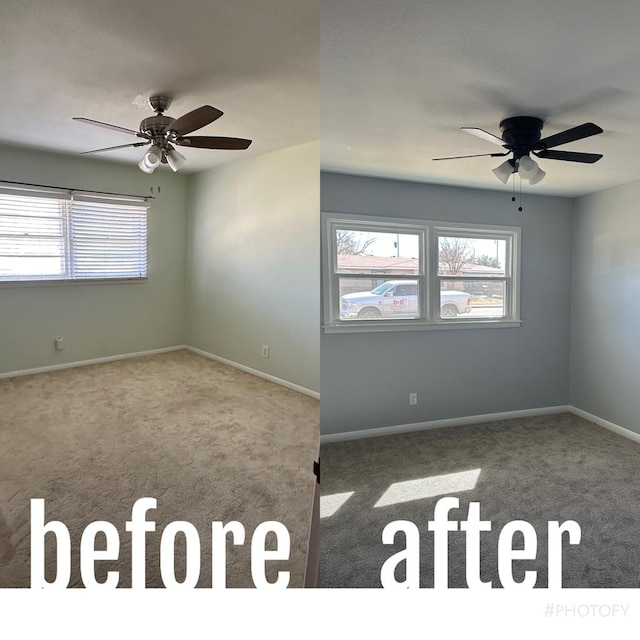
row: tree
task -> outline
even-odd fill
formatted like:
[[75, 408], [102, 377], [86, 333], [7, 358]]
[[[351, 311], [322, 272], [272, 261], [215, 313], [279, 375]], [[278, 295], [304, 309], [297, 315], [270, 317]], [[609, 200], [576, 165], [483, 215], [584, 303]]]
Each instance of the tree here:
[[465, 264], [471, 262], [474, 254], [471, 240], [467, 238], [451, 237], [440, 237], [439, 244], [439, 257], [440, 269], [443, 274], [457, 276], [461, 275]]
[[498, 269], [502, 267], [501, 266], [497, 258], [486, 255], [480, 255], [482, 256], [477, 256], [473, 258], [473, 263], [478, 265], [490, 267]]
[[376, 240], [375, 236], [365, 239], [361, 237], [362, 233], [350, 230], [338, 229], [336, 232], [336, 239], [337, 253], [340, 255], [371, 255], [368, 251], [369, 248]]

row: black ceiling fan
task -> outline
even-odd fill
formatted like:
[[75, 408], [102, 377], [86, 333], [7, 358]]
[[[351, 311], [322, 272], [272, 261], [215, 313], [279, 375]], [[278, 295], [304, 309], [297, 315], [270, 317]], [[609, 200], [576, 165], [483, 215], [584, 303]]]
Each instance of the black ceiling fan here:
[[500, 121], [501, 137], [496, 136], [482, 129], [474, 127], [462, 127], [461, 129], [508, 150], [503, 153], [477, 154], [451, 157], [436, 158], [432, 160], [445, 160], [485, 156], [494, 157], [513, 156], [493, 171], [497, 177], [506, 184], [510, 175], [517, 172], [524, 178], [528, 178], [531, 184], [536, 184], [546, 175], [532, 158], [531, 154], [539, 158], [584, 163], [593, 163], [602, 158], [602, 154], [573, 152], [553, 149], [555, 147], [602, 133], [603, 129], [589, 122], [541, 139], [543, 121], [539, 118], [527, 116], [515, 116]]
[[223, 112], [209, 105], [202, 106], [183, 115], [177, 119], [164, 115], [173, 100], [167, 95], [156, 95], [149, 98], [150, 105], [156, 114], [142, 120], [137, 131], [87, 118], [74, 116], [74, 120], [129, 134], [144, 139], [142, 141], [83, 152], [83, 155], [132, 147], [152, 145], [139, 164], [140, 169], [151, 174], [160, 163], [168, 164], [176, 172], [185, 162], [184, 156], [175, 150], [174, 145], [194, 148], [228, 150], [243, 150], [248, 148], [253, 141], [247, 139], [215, 136], [190, 136], [189, 134], [213, 122], [223, 115]]

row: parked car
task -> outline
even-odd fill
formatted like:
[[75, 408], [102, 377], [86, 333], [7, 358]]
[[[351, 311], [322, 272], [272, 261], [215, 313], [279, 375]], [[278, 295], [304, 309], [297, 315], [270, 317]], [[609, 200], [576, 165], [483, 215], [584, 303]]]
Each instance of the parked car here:
[[[414, 317], [418, 315], [418, 283], [414, 280], [389, 280], [370, 291], [349, 293], [341, 296], [341, 319], [365, 319], [386, 318], [402, 316]], [[441, 307], [440, 314], [442, 318], [451, 318], [471, 311], [469, 293], [457, 291], [441, 291]]]
[[483, 280], [479, 281], [467, 281], [463, 282], [463, 287], [466, 292], [477, 295], [494, 296], [503, 296], [503, 281], [494, 282], [489, 280]]

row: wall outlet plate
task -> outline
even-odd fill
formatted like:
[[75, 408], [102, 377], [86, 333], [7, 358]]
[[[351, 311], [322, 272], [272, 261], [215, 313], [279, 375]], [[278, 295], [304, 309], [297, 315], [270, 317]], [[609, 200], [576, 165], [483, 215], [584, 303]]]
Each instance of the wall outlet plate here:
[[269, 357], [269, 346], [267, 345], [262, 345], [262, 357], [266, 359], [270, 358]]
[[417, 393], [410, 393], [409, 400], [410, 405], [417, 405], [418, 400], [417, 397]]

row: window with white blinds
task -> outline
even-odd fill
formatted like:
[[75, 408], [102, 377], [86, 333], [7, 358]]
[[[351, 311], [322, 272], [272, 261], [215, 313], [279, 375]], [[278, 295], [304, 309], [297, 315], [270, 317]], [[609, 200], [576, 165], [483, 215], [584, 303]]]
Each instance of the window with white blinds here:
[[115, 196], [45, 188], [18, 187], [0, 184], [0, 282], [61, 280], [66, 281], [101, 279], [142, 279], [147, 277], [147, 204], [144, 198]]

